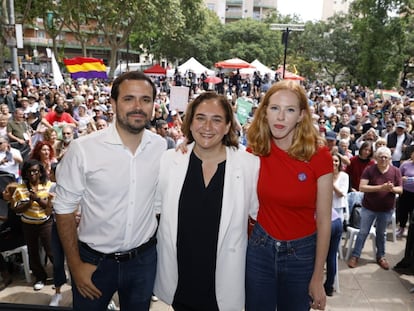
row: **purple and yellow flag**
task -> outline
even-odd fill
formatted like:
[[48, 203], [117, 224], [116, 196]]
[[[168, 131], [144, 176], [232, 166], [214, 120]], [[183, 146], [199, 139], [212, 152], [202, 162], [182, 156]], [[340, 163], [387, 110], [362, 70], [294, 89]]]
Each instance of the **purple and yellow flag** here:
[[97, 78], [103, 79], [107, 79], [106, 67], [101, 59], [93, 58], [80, 57], [76, 57], [71, 59], [64, 59], [64, 63], [68, 71], [71, 75], [72, 79], [84, 78], [88, 79]]

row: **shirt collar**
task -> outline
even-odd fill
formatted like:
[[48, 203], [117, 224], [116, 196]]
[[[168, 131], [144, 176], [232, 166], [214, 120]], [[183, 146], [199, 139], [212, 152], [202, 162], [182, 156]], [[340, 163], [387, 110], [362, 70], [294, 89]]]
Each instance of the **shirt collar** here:
[[[103, 142], [116, 145], [123, 145], [123, 143], [120, 137], [116, 127], [116, 123], [114, 122], [113, 124], [106, 129], [103, 130], [106, 131], [106, 134]], [[151, 132], [145, 129], [144, 130], [141, 142], [138, 148], [139, 149], [143, 149], [147, 144], [151, 142], [150, 136]]]

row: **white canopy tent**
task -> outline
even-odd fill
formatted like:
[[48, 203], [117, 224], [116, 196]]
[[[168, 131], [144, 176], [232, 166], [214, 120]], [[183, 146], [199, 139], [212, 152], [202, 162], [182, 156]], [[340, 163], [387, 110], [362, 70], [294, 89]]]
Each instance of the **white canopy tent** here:
[[178, 66], [178, 70], [180, 74], [185, 74], [189, 69], [193, 72], [198, 76], [205, 72], [206, 71], [208, 76], [213, 75], [215, 75], [215, 71], [208, 68], [203, 65], [199, 62], [193, 57], [192, 57], [184, 63], [182, 65]]
[[266, 74], [270, 75], [270, 77], [273, 77], [275, 73], [275, 71], [266, 66], [259, 61], [260, 60], [255, 59], [254, 61], [250, 63], [255, 68], [246, 68], [240, 69], [240, 74], [243, 75], [248, 75], [253, 76], [254, 72], [258, 72], [262, 76]]

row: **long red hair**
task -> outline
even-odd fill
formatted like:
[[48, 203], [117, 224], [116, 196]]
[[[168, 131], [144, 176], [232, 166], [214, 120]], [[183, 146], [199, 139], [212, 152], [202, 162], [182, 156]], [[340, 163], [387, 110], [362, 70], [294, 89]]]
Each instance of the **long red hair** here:
[[247, 132], [248, 147], [251, 149], [253, 154], [261, 156], [266, 156], [270, 154], [272, 137], [267, 118], [267, 108], [269, 104], [270, 97], [279, 91], [286, 90], [295, 94], [298, 98], [300, 110], [303, 110], [303, 118], [297, 125], [293, 138], [292, 144], [288, 150], [288, 154], [293, 158], [304, 161], [309, 161], [318, 149], [318, 139], [319, 135], [313, 124], [311, 113], [309, 108], [308, 99], [302, 86], [291, 80], [283, 80], [272, 85], [263, 98], [254, 116], [252, 123]]
[[32, 151], [30, 158], [33, 159], [40, 161], [42, 161], [41, 158], [41, 150], [44, 145], [48, 146], [50, 151], [49, 158], [50, 162], [51, 161], [55, 159], [55, 153], [53, 148], [49, 141], [38, 141]]

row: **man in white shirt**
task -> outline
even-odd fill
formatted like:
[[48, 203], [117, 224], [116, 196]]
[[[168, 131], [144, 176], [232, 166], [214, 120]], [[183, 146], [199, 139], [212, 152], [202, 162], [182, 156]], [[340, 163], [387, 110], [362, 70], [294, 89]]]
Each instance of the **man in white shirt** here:
[[[119, 76], [113, 83], [111, 94], [111, 103], [116, 113], [115, 125], [73, 141], [57, 169], [57, 185], [54, 205], [59, 233], [67, 258], [72, 277], [73, 310], [105, 310], [113, 295], [117, 290], [119, 297], [121, 310], [149, 310], [156, 268], [156, 242], [155, 235], [157, 224], [153, 203], [158, 176], [160, 155], [166, 150], [166, 143], [163, 138], [145, 129], [145, 125], [149, 122], [152, 114], [156, 89], [152, 81], [141, 72], [131, 71]], [[79, 205], [81, 209], [81, 215], [78, 232], [74, 214]]]
[[19, 166], [23, 161], [20, 151], [14, 148], [11, 148], [7, 137], [3, 136], [0, 136], [0, 172], [8, 173], [14, 175], [17, 181], [19, 174]]
[[413, 140], [412, 136], [406, 132], [406, 123], [403, 121], [399, 121], [396, 125], [395, 131], [387, 135], [387, 147], [391, 149], [392, 155], [392, 162], [393, 166], [399, 167], [401, 158], [406, 149], [406, 147], [410, 145]]
[[324, 108], [324, 113], [325, 117], [329, 119], [331, 116], [336, 114], [337, 113], [337, 109], [336, 108], [333, 104], [332, 99], [330, 95], [326, 95], [324, 98], [324, 103], [325, 101], [326, 105]]

